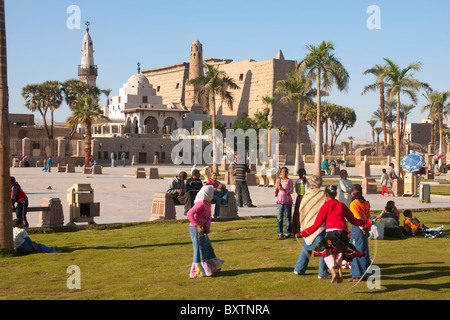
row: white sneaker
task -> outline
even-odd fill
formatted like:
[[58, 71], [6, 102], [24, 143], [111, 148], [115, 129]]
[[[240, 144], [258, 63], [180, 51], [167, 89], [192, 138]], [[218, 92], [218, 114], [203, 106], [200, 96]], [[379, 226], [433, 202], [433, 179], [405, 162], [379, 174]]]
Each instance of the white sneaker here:
[[322, 276], [318, 276], [318, 279], [331, 279], [332, 276], [330, 274], [326, 274]]

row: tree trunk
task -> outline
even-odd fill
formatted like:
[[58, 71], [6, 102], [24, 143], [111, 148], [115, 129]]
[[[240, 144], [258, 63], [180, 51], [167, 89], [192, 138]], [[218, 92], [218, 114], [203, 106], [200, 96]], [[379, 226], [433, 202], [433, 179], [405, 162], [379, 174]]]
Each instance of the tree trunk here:
[[400, 92], [398, 92], [397, 95], [397, 113], [396, 117], [397, 117], [396, 129], [395, 150], [395, 170], [398, 177], [400, 174]]
[[385, 116], [385, 103], [384, 88], [384, 84], [380, 84], [380, 100], [381, 116], [382, 126], [383, 132], [384, 144], [386, 147], [387, 143], [386, 127]]
[[6, 43], [5, 20], [4, 0], [0, 0], [0, 85], [0, 106], [1, 110], [0, 129], [1, 136], [0, 145], [0, 159], [1, 157], [0, 168], [1, 183], [0, 192], [0, 246], [9, 249], [14, 249], [11, 201], [11, 197], [10, 168], [9, 164], [10, 150], [10, 137], [8, 115], [8, 95], [7, 72], [7, 54]]
[[54, 112], [55, 111], [51, 110], [51, 121], [50, 136], [49, 138], [52, 139], [54, 139]]
[[219, 175], [218, 166], [216, 159], [217, 150], [216, 149], [217, 145], [216, 144], [216, 137], [215, 133], [216, 127], [216, 110], [215, 103], [215, 99], [214, 95], [211, 99], [210, 104], [212, 112], [212, 136], [213, 150], [212, 155], [213, 161], [212, 168], [213, 172], [216, 172], [218, 176]]
[[89, 164], [89, 158], [91, 154], [91, 123], [90, 121], [86, 121], [85, 124], [85, 166], [88, 166]]
[[300, 114], [301, 110], [301, 104], [302, 103], [298, 102], [297, 125], [297, 134], [295, 160], [295, 162], [294, 171], [296, 175], [300, 168], [301, 157], [302, 157], [300, 150], [301, 140], [301, 118]]
[[322, 156], [321, 150], [322, 148], [321, 143], [322, 139], [321, 135], [322, 131], [321, 118], [321, 100], [320, 89], [321, 91], [320, 84], [320, 71], [318, 71], [317, 90], [317, 112], [316, 125], [315, 150], [314, 167], [313, 174], [321, 176], [321, 154]]

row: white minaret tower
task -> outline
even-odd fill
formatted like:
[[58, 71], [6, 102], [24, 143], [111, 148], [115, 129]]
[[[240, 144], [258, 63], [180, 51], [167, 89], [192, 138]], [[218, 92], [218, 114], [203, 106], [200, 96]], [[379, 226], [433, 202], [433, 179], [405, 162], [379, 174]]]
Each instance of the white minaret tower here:
[[81, 63], [78, 68], [78, 72], [79, 80], [84, 82], [90, 85], [96, 85], [96, 80], [98, 75], [98, 71], [97, 67], [94, 63], [94, 55], [93, 42], [89, 33], [89, 26], [90, 24], [87, 20], [86, 25], [86, 33], [83, 39], [82, 50], [82, 56]]

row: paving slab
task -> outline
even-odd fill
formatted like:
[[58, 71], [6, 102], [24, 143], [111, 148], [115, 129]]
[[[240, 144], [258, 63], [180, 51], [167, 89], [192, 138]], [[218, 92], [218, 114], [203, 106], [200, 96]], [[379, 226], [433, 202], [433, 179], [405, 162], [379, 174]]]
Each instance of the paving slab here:
[[[94, 191], [94, 202], [100, 202], [100, 217], [95, 218], [95, 222], [99, 224], [149, 221], [151, 214], [151, 206], [154, 193], [164, 192], [165, 187], [171, 178], [167, 177], [156, 180], [152, 179], [135, 179], [134, 174], [137, 166], [117, 167], [104, 167], [101, 175], [82, 174], [81, 167], [77, 167], [74, 173], [58, 173], [54, 167], [51, 173], [43, 172], [41, 168], [11, 168], [11, 175], [15, 176], [17, 180], [29, 197], [29, 206], [40, 206], [43, 198], [60, 198], [63, 206], [66, 225], [69, 221], [69, 206], [67, 202], [67, 190], [75, 184], [90, 184]], [[450, 196], [431, 195], [431, 203], [420, 203], [419, 198], [403, 197], [383, 197], [379, 194], [365, 195], [373, 210], [382, 210], [388, 200], [394, 200], [400, 210], [406, 209], [450, 207]], [[276, 210], [275, 197], [273, 187], [267, 187], [249, 186], [252, 201], [258, 208], [238, 208], [238, 216], [276, 216]], [[190, 176], [191, 166], [162, 165], [158, 167], [159, 175], [175, 175], [180, 171], [186, 171]], [[28, 217], [31, 228], [39, 223], [39, 212], [29, 212]], [[176, 206], [177, 219], [187, 219], [183, 211], [183, 206]], [[347, 169], [350, 176], [359, 176], [359, 168], [351, 167]], [[381, 172], [381, 165], [372, 171], [374, 177], [378, 179], [377, 170]], [[312, 165], [305, 165], [308, 174], [312, 173]], [[438, 177], [436, 181], [445, 181], [445, 177]], [[325, 181], [331, 177], [324, 176]], [[140, 166], [148, 169], [150, 166]], [[292, 170], [293, 166], [287, 166]], [[292, 180], [296, 177], [291, 175]]]

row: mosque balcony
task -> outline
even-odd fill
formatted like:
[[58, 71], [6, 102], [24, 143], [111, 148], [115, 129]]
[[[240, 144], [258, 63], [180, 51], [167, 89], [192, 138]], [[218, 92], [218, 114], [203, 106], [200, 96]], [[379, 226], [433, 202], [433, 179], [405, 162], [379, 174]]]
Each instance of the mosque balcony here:
[[78, 75], [81, 76], [89, 76], [93, 75], [97, 76], [98, 74], [98, 69], [96, 65], [89, 66], [83, 65], [79, 65], [78, 68]]

